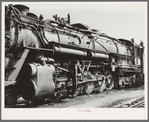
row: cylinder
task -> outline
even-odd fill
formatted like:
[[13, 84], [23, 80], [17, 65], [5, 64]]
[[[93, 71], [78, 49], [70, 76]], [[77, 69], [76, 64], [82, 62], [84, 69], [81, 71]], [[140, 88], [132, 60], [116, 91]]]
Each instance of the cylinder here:
[[33, 64], [29, 64], [27, 65], [30, 76], [32, 76], [36, 75], [37, 71], [36, 66]]
[[31, 81], [33, 80], [28, 79], [24, 79], [21, 81], [21, 85], [19, 85], [20, 89], [20, 93], [22, 97], [26, 100], [30, 100], [35, 97], [35, 92], [36, 94], [35, 89], [34, 82]]
[[30, 74], [30, 76], [29, 78], [27, 73], [27, 75], [24, 74], [25, 77], [23, 79], [20, 84], [21, 84], [20, 86], [21, 92], [21, 96], [26, 100], [32, 100], [38, 98], [45, 97], [49, 97], [55, 90], [55, 85], [53, 81], [53, 73], [55, 72], [55, 68], [54, 66], [49, 64], [43, 65], [37, 64], [33, 63], [35, 64], [28, 64], [26, 69], [25, 67], [25, 71], [26, 70], [28, 69]]

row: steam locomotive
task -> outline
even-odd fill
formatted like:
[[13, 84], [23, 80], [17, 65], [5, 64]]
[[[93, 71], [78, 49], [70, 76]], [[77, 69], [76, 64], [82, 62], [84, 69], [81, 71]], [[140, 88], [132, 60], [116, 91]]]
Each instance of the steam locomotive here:
[[36, 101], [47, 98], [54, 102], [56, 102], [63, 98], [76, 96], [80, 94], [89, 94], [93, 92], [102, 92], [105, 90], [110, 90], [113, 88], [120, 88], [126, 86], [133, 86], [137, 84], [141, 84], [144, 82], [143, 77], [144, 77], [143, 70], [143, 55], [144, 49], [143, 42], [138, 45], [134, 43], [134, 40], [118, 39], [109, 36], [96, 29], [92, 29], [87, 25], [80, 23], [70, 24], [70, 15], [68, 14], [67, 20], [54, 14], [54, 20], [50, 19], [44, 20], [42, 14], [38, 17], [33, 13], [29, 12], [29, 7], [22, 5], [11, 5], [11, 4], [5, 7], [5, 107], [10, 108], [15, 107], [17, 103], [17, 98], [21, 96], [25, 101]]

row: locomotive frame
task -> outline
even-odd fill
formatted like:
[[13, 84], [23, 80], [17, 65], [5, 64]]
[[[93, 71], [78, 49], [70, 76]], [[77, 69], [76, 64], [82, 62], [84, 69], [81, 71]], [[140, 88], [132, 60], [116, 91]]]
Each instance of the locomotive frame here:
[[[29, 9], [27, 6], [19, 5], [10, 5], [6, 10], [6, 23], [5, 21], [6, 26], [5, 37], [6, 41], [5, 46], [6, 51], [5, 58], [5, 76], [6, 80], [5, 85], [5, 107], [12, 107], [16, 106], [17, 96], [21, 96], [26, 100], [34, 101], [39, 99], [48, 97], [51, 101], [56, 102], [64, 97], [76, 96], [79, 94], [89, 94], [93, 92], [102, 92], [105, 90], [110, 90], [115, 87], [116, 88], [120, 88], [129, 85], [139, 84], [143, 83], [143, 58], [142, 56], [144, 48], [143, 44], [137, 45], [132, 41], [127, 40], [123, 39], [116, 39], [102, 33], [95, 29], [91, 29], [87, 26], [83, 24], [78, 23], [70, 25], [70, 17], [68, 14], [68, 20], [63, 20], [65, 19], [55, 16], [54, 15], [55, 21], [48, 20], [44, 21], [40, 15], [39, 19], [34, 13], [28, 13]], [[7, 34], [7, 27], [9, 32], [12, 28], [12, 35]], [[120, 47], [127, 51], [125, 52], [120, 52]], [[27, 35], [32, 35], [28, 38]], [[55, 39], [56, 40], [52, 40], [51, 37]], [[9, 27], [6, 25], [10, 25]], [[113, 47], [112, 49], [109, 47]], [[12, 101], [10, 99], [11, 97]]]

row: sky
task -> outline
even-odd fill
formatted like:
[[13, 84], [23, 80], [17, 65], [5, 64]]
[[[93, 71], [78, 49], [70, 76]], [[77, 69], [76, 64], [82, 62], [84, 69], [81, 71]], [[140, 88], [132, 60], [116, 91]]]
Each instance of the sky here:
[[11, 2], [11, 4], [23, 4], [29, 7], [30, 9], [29, 11], [37, 15], [38, 17], [41, 13], [43, 15], [44, 19], [53, 19], [53, 17], [52, 16], [56, 14], [61, 17], [67, 17], [68, 12], [70, 15], [71, 20], [71, 24], [74, 23], [82, 23], [87, 25], [94, 29], [98, 29], [110, 36], [116, 38], [122, 38], [130, 40], [130, 39], [134, 38], [135, 42], [139, 44], [141, 40], [146, 42], [147, 38], [147, 2], [21, 2], [17, 3]]

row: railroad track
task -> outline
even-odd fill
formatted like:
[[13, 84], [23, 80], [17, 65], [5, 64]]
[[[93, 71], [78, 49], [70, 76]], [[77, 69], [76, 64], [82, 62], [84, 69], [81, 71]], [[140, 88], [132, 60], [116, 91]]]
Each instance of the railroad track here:
[[141, 98], [134, 101], [133, 101], [129, 107], [130, 108], [143, 108], [144, 107], [144, 103], [145, 103], [144, 97], [141, 97]]
[[[138, 94], [135, 98], [135, 96], [133, 96], [133, 99], [129, 97], [128, 99], [127, 97], [124, 93], [128, 92], [126, 91], [128, 90], [124, 90], [123, 93], [121, 90], [121, 92], [118, 90], [113, 90], [104, 92], [103, 91], [103, 95], [100, 96], [104, 97], [102, 98], [103, 100], [106, 95], [108, 95], [110, 96], [111, 95], [114, 93], [120, 92], [117, 94], [122, 95], [124, 94], [126, 96], [124, 99], [123, 97], [115, 98], [115, 100], [111, 101], [112, 104], [114, 103], [115, 105], [114, 106], [112, 105], [108, 108], [144, 108], [144, 96], [141, 94], [140, 93], [138, 97]], [[53, 103], [47, 99], [42, 101], [43, 100], [36, 101], [35, 103], [33, 102], [34, 103], [27, 101], [26, 101], [22, 98], [21, 97], [18, 99], [18, 103], [16, 107], [17, 108], [35, 108], [41, 106], [39, 107], [44, 106], [44, 107], [47, 106], [53, 106], [55, 104], [57, 103]], [[65, 103], [69, 104], [70, 107], [71, 103], [67, 101], [69, 101], [69, 98], [65, 98], [67, 99], [65, 102], [65, 100], [57, 104], [62, 104], [62, 106], [64, 102]], [[78, 98], [80, 99], [78, 100], [80, 104], [81, 99], [84, 99], [81, 101], [85, 101], [87, 98], [85, 100], [85, 97], [80, 97], [82, 98]], [[133, 89], [134, 92], [137, 89]], [[71, 100], [72, 99], [74, 98], [70, 98], [70, 102]], [[93, 103], [94, 105], [94, 100]], [[132, 94], [134, 94], [133, 92]]]
[[142, 97], [137, 99], [129, 103], [125, 104], [124, 104], [120, 107], [125, 108], [144, 108], [144, 102], [145, 104], [144, 96]]
[[113, 106], [112, 108], [144, 108], [145, 104], [144, 96], [142, 97], [141, 97], [134, 99], [130, 101], [130, 100], [126, 102], [119, 103]]

